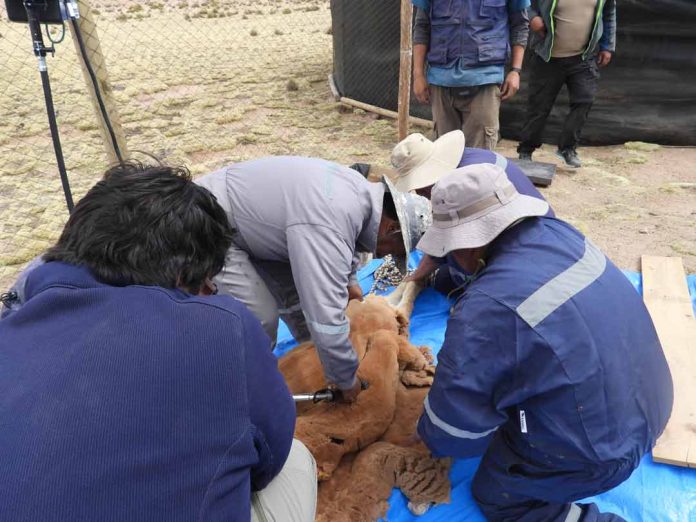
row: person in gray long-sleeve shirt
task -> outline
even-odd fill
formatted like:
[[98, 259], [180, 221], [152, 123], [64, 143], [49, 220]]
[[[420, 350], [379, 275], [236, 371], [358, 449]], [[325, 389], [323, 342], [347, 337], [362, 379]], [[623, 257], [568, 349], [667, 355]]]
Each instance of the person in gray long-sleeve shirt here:
[[349, 339], [349, 325], [344, 312], [348, 301], [349, 287], [356, 285], [357, 252], [373, 252], [380, 256], [404, 253], [405, 248], [398, 216], [393, 211], [393, 199], [385, 196], [385, 184], [369, 182], [352, 169], [321, 159], [294, 157], [270, 157], [232, 165], [199, 178], [197, 182], [211, 191], [225, 210], [235, 231], [232, 247], [228, 250], [225, 267], [215, 280], [219, 290], [240, 299], [257, 317], [273, 341], [276, 337], [279, 315], [283, 318], [298, 341], [312, 340], [315, 344], [328, 382], [336, 385], [350, 399], [359, 393], [360, 386], [356, 378], [358, 362]]

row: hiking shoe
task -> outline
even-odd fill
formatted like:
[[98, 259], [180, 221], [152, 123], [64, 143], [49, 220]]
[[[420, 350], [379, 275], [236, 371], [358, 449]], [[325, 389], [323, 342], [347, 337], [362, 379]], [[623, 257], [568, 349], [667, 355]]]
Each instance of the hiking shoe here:
[[532, 161], [532, 152], [519, 152], [519, 160], [523, 160]]
[[557, 156], [563, 159], [566, 165], [575, 168], [579, 168], [583, 166], [578, 156], [576, 151], [572, 149], [567, 149], [565, 150], [558, 150], [556, 153]]

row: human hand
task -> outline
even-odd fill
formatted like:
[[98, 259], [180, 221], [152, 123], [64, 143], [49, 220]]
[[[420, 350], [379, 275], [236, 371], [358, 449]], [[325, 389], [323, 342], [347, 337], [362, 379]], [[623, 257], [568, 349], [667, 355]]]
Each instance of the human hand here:
[[339, 395], [338, 400], [340, 403], [344, 403], [348, 404], [356, 401], [358, 396], [361, 392], [365, 388], [363, 384], [360, 380], [356, 378], [353, 386], [349, 389], [339, 389]]
[[546, 34], [546, 27], [542, 17], [540, 16], [535, 16], [530, 20], [529, 25], [530, 29], [534, 32], [538, 34], [540, 37], [545, 38]]
[[599, 66], [600, 67], [604, 67], [608, 65], [612, 59], [612, 53], [609, 51], [600, 51], [597, 58], [597, 62]]
[[421, 103], [427, 104], [430, 103], [429, 90], [429, 86], [427, 80], [424, 76], [417, 76], [414, 78], [413, 87], [414, 93], [418, 101]]
[[363, 299], [363, 293], [361, 288], [359, 284], [356, 284], [348, 286], [348, 300], [350, 301], [356, 299], [360, 301], [364, 300]]
[[501, 87], [501, 100], [506, 100], [511, 98], [519, 91], [520, 85], [520, 76], [518, 72], [514, 71], [510, 71], [506, 77], [505, 81]]
[[419, 282], [424, 280], [428, 278], [439, 266], [437, 262], [430, 256], [426, 254], [422, 258], [418, 266], [414, 272], [404, 277], [403, 282]]

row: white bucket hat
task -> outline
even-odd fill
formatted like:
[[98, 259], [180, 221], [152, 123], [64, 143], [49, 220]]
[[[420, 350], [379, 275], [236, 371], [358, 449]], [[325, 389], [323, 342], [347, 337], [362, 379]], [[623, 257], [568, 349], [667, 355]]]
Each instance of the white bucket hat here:
[[432, 256], [441, 257], [454, 250], [475, 248], [489, 244], [508, 227], [521, 218], [546, 215], [550, 206], [544, 201], [531, 196], [521, 195], [509, 180], [504, 170], [494, 164], [475, 164], [457, 169], [443, 177], [433, 188], [431, 200], [433, 215], [433, 222], [418, 244], [418, 249]]
[[407, 192], [433, 185], [443, 176], [457, 168], [463, 155], [465, 147], [465, 136], [461, 130], [455, 130], [442, 136], [434, 142], [429, 140], [419, 133], [412, 134], [396, 145], [391, 156], [391, 162], [399, 176], [394, 180], [398, 191]]

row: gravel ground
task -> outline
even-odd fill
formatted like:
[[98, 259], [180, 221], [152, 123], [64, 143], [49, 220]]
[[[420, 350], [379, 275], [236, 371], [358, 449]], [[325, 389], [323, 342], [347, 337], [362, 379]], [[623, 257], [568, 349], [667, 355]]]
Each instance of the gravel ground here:
[[[394, 122], [360, 111], [343, 110], [331, 97], [326, 80], [331, 68], [330, 12], [327, 1], [212, 2], [144, 3], [114, 0], [94, 3], [101, 44], [129, 149], [153, 153], [168, 162], [188, 165], [196, 176], [231, 162], [272, 154], [296, 154], [322, 157], [344, 163], [359, 161], [386, 164], [397, 136]], [[586, 166], [577, 170], [559, 169], [553, 184], [543, 192], [562, 219], [567, 219], [595, 241], [622, 268], [639, 270], [641, 254], [681, 256], [688, 272], [696, 273], [696, 149], [667, 148], [643, 143], [630, 143], [623, 146], [582, 148], [579, 152]], [[0, 78], [0, 288], [8, 287], [24, 264], [54, 243], [67, 217], [48, 134], [39, 80], [27, 35], [21, 26], [0, 22], [0, 64], [5, 72]], [[100, 136], [69, 34], [49, 63], [66, 159], [76, 199], [85, 193], [107, 166]], [[559, 162], [549, 145], [534, 157], [542, 161]], [[513, 158], [515, 142], [501, 141], [499, 151]], [[141, 152], [133, 155], [146, 160]]]

